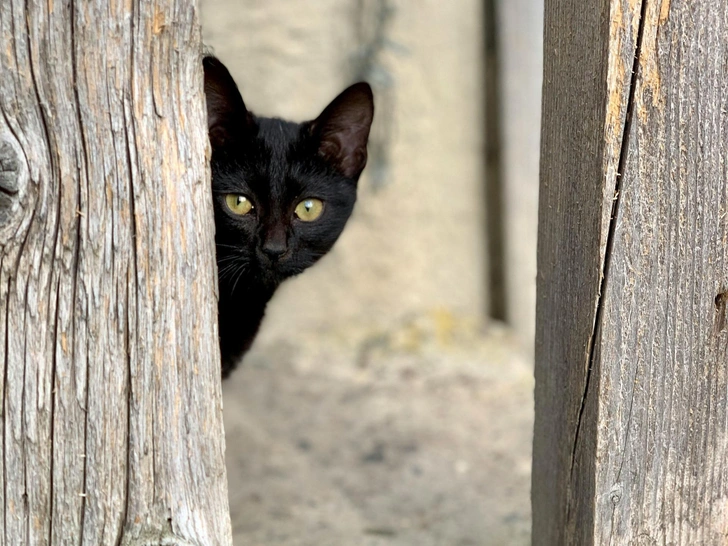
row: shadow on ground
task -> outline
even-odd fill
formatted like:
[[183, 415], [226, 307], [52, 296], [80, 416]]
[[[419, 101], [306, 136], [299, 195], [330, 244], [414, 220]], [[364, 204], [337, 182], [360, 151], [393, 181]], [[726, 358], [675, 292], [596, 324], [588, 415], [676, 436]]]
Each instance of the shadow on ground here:
[[392, 332], [298, 334], [283, 340], [270, 340], [257, 346], [224, 386], [224, 396], [230, 502], [236, 546], [359, 546], [418, 546], [525, 545], [530, 543], [530, 513], [529, 502], [533, 380], [530, 360], [503, 329], [492, 328], [484, 332], [475, 324], [439, 312], [414, 318]]

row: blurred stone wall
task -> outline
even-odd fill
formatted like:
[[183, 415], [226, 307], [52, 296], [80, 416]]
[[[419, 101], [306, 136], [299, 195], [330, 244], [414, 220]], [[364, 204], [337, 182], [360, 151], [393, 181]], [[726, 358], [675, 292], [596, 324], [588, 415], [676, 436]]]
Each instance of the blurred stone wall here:
[[359, 184], [359, 199], [353, 217], [333, 251], [309, 271], [285, 284], [271, 303], [260, 338], [284, 337], [287, 331], [341, 328], [347, 324], [383, 329], [413, 314], [435, 310], [479, 317], [487, 307], [483, 205], [482, 24], [480, 0], [318, 0], [314, 3], [289, 0], [201, 0], [204, 40], [233, 73], [249, 109], [258, 114], [301, 120], [314, 118], [345, 86], [363, 77], [373, 85], [376, 109], [369, 164]]

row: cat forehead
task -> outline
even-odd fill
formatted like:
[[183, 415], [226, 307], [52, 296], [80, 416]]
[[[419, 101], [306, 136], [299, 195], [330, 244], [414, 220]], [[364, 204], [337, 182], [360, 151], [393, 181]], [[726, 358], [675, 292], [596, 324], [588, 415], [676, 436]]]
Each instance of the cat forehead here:
[[257, 131], [253, 142], [248, 141], [245, 145], [253, 147], [241, 150], [245, 162], [251, 171], [267, 177], [267, 183], [280, 184], [289, 178], [297, 179], [302, 176], [306, 178], [311, 152], [305, 142], [304, 125], [276, 118], [260, 118], [256, 117]]
[[266, 145], [273, 150], [287, 148], [299, 140], [300, 134], [301, 124], [284, 120], [277, 118], [269, 118], [257, 117], [256, 120], [258, 127], [258, 136]]

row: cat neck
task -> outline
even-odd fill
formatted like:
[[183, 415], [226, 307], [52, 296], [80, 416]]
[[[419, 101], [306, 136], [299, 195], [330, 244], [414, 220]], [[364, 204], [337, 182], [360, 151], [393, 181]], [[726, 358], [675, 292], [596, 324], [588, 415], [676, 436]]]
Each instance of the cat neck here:
[[222, 359], [222, 372], [224, 378], [234, 369], [240, 359], [249, 349], [260, 327], [267, 304], [277, 287], [266, 286], [249, 279], [241, 279], [235, 290], [225, 286], [221, 286], [218, 303], [220, 344]]
[[224, 302], [236, 307], [242, 306], [242, 309], [249, 309], [253, 307], [264, 306], [271, 298], [277, 289], [280, 283], [273, 285], [269, 283], [264, 283], [255, 278], [241, 278], [237, 284], [232, 288], [229, 284], [220, 287], [220, 303]]

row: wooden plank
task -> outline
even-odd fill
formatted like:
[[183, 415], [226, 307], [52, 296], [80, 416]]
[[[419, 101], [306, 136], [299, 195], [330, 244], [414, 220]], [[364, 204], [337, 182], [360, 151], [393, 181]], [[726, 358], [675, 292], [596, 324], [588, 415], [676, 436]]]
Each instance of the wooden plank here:
[[[586, 541], [593, 519], [588, 503], [578, 503], [580, 498], [592, 498], [594, 489], [593, 476], [583, 471], [581, 459], [576, 459], [577, 430], [583, 417], [582, 401], [589, 378], [589, 347], [594, 327], [606, 239], [602, 221], [613, 190], [608, 188], [604, 170], [605, 141], [604, 136], [607, 96], [607, 77], [609, 0], [546, 0], [544, 7], [544, 59], [539, 204], [538, 270], [536, 315], [535, 410], [532, 483], [533, 545], [566, 545], [567, 525], [571, 537], [578, 520]], [[588, 434], [593, 427], [580, 431], [579, 441], [594, 441]]]
[[[536, 413], [533, 484], [534, 544], [724, 544], [726, 540], [726, 365], [725, 298], [728, 276], [725, 265], [728, 230], [725, 217], [726, 202], [728, 113], [728, 0], [613, 0], [590, 7], [563, 2], [546, 3], [546, 21], [536, 360]], [[591, 33], [591, 54], [578, 51], [588, 45], [582, 32]], [[600, 9], [601, 22], [584, 23]], [[582, 84], [592, 77], [593, 88]]]
[[726, 399], [728, 380], [726, 376], [728, 337], [725, 325], [725, 292], [728, 287], [728, 225], [726, 221], [728, 166], [728, 1], [722, 0], [643, 2], [632, 108], [632, 120], [625, 144], [620, 197], [607, 278], [599, 340], [599, 420], [596, 455], [595, 542], [599, 544], [726, 544], [728, 540], [728, 449]]
[[225, 473], [216, 310], [212, 211], [206, 162], [207, 141], [196, 3], [183, 0], [57, 2], [10, 0], [0, 2], [0, 352], [2, 463], [0, 475], [0, 544], [123, 544], [231, 544]]

